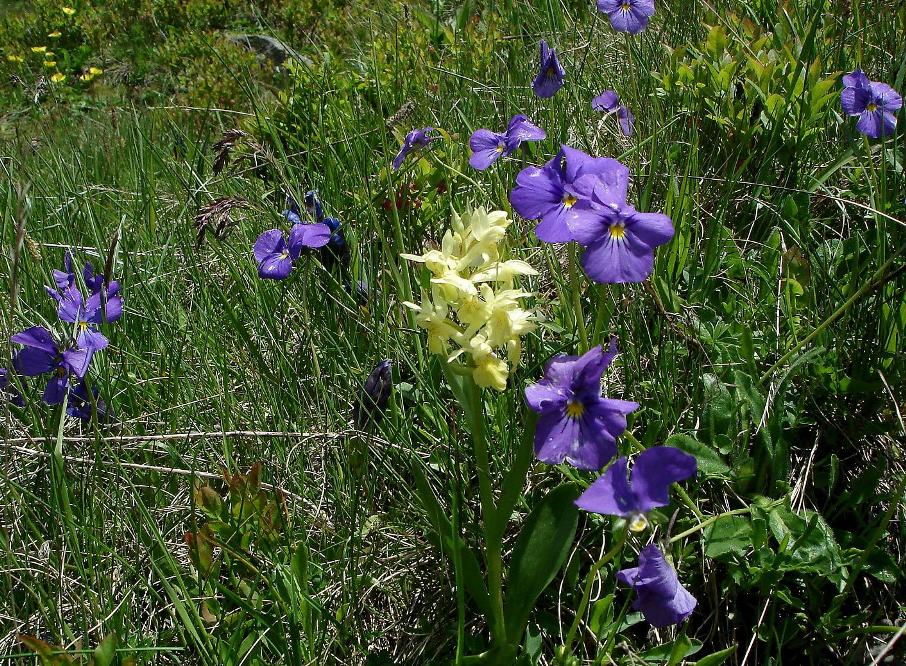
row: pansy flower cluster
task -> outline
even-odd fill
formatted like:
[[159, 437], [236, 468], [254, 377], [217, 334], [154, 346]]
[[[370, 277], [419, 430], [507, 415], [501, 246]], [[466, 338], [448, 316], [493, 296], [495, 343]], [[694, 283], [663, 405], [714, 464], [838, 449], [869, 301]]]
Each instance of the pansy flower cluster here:
[[403, 258], [424, 264], [432, 275], [430, 294], [423, 290], [420, 304], [405, 302], [406, 306], [416, 311], [416, 323], [428, 332], [428, 347], [433, 354], [446, 355], [449, 362], [465, 359], [476, 385], [503, 391], [506, 387], [510, 363], [517, 364], [521, 353], [521, 337], [536, 328], [534, 313], [521, 304], [533, 294], [515, 287], [515, 279], [520, 276], [536, 275], [537, 271], [525, 261], [501, 258], [500, 244], [511, 221], [504, 211], [494, 211], [478, 208], [453, 217], [451, 228], [446, 231], [439, 249], [431, 250], [422, 255], [402, 254]]
[[629, 170], [616, 159], [592, 157], [582, 151], [563, 145], [559, 153], [542, 167], [527, 167], [518, 174], [510, 199], [514, 209], [525, 218], [540, 220], [535, 232], [540, 240], [551, 243], [576, 241], [585, 247], [581, 262], [587, 275], [596, 282], [607, 283], [640, 282], [647, 278], [653, 268], [653, 249], [673, 239], [674, 231], [670, 218], [664, 214], [639, 212], [627, 202]]
[[[547, 464], [567, 463], [581, 470], [597, 471], [617, 455], [616, 439], [627, 427], [626, 416], [638, 408], [638, 403], [601, 396], [601, 377], [617, 354], [616, 341], [612, 340], [608, 352], [597, 346], [581, 356], [556, 356], [548, 362], [542, 379], [525, 390], [526, 401], [531, 409], [539, 414], [534, 441], [536, 457]], [[646, 513], [655, 508], [668, 505], [670, 484], [693, 477], [698, 470], [695, 458], [675, 448], [660, 446], [645, 450], [637, 457], [630, 480], [627, 476], [627, 458], [618, 457], [575, 503], [584, 510], [626, 519], [630, 530], [640, 532], [647, 527]], [[620, 571], [617, 578], [637, 590], [634, 608], [641, 611], [652, 625], [660, 627], [680, 622], [690, 615], [697, 601], [679, 582], [675, 572], [656, 545], [651, 544], [641, 552], [639, 567]]]
[[[61, 404], [67, 399], [67, 414], [83, 420], [90, 419], [93, 403], [99, 416], [108, 415], [107, 406], [99, 399], [97, 389], [89, 390], [85, 380], [94, 354], [106, 348], [110, 342], [98, 327], [116, 321], [122, 316], [123, 306], [119, 283], [95, 272], [91, 264], [86, 263], [82, 272], [83, 291], [74, 269], [71, 253], [66, 252], [63, 271], [54, 270], [55, 287], [46, 287], [47, 292], [57, 304], [57, 314], [60, 321], [70, 325], [64, 327], [66, 334], [58, 338], [44, 326], [34, 326], [12, 336], [10, 341], [22, 347], [13, 357], [13, 367], [16, 373], [25, 377], [49, 375], [42, 398], [49, 405]], [[14, 403], [23, 404], [22, 397], [12, 384], [8, 373], [4, 368], [0, 385]]]
[[337, 264], [343, 269], [348, 268], [349, 260], [349, 250], [339, 219], [325, 216], [323, 207], [315, 191], [307, 191], [304, 200], [306, 216], [312, 218], [315, 222], [306, 222], [303, 218], [303, 213], [293, 196], [287, 196], [286, 208], [281, 215], [292, 225], [287, 238], [281, 229], [271, 229], [260, 234], [253, 247], [253, 253], [258, 266], [259, 277], [263, 279], [282, 280], [288, 277], [294, 264], [305, 250], [318, 249], [320, 262], [329, 270]]

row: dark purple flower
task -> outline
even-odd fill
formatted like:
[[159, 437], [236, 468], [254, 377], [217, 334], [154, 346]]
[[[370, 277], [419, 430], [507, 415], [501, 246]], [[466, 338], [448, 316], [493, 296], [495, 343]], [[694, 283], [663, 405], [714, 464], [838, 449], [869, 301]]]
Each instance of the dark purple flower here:
[[54, 373], [46, 387], [43, 398], [48, 404], [58, 404], [62, 402], [68, 386], [70, 373], [80, 378], [86, 374], [94, 350], [80, 348], [61, 351], [48, 330], [42, 327], [33, 327], [10, 337], [11, 342], [24, 346], [13, 358], [15, 371], [24, 376], [37, 376], [50, 372]]
[[[319, 223], [323, 221], [324, 215], [323, 209], [315, 191], [311, 190], [304, 195], [304, 206], [306, 211], [315, 221]], [[286, 209], [282, 213], [285, 218], [293, 224], [303, 224], [300, 207], [294, 197], [289, 193], [286, 198]]]
[[563, 145], [560, 152], [551, 160], [541, 167], [532, 166], [522, 170], [517, 176], [516, 185], [510, 194], [510, 201], [517, 213], [527, 219], [541, 219], [534, 232], [540, 240], [553, 243], [566, 242], [574, 239], [566, 220], [571, 217], [583, 219], [587, 214], [592, 222], [598, 215], [591, 207], [591, 195], [596, 186], [601, 186], [613, 200], [625, 201], [628, 188], [628, 169], [618, 161], [611, 158], [594, 158], [579, 150]]
[[303, 248], [317, 248], [322, 247], [330, 241], [331, 232], [329, 227], [324, 223], [306, 224], [293, 224], [287, 242], [282, 231], [278, 229], [274, 229], [264, 232], [259, 236], [254, 245], [254, 255], [258, 264], [258, 274], [263, 279], [285, 279], [290, 273], [293, 263], [300, 255]]
[[902, 106], [902, 97], [891, 87], [885, 83], [870, 81], [862, 70], [858, 69], [843, 77], [844, 89], [841, 95], [841, 101], [844, 112], [851, 116], [860, 116], [856, 126], [862, 134], [871, 138], [883, 137], [894, 133], [896, 128], [896, 113]]
[[357, 428], [364, 428], [368, 423], [379, 421], [387, 405], [392, 389], [391, 360], [384, 359], [376, 366], [366, 380], [358, 401], [353, 407], [353, 418]]
[[[95, 352], [108, 347], [108, 340], [95, 326], [102, 323], [105, 315], [102, 311], [100, 294], [93, 294], [84, 302], [82, 292], [74, 285], [62, 291], [58, 303], [58, 317], [65, 322], [76, 324], [77, 347]], [[121, 309], [113, 314], [118, 317], [121, 313]]]
[[674, 568], [667, 562], [659, 548], [653, 544], [649, 544], [640, 552], [638, 567], [623, 569], [616, 574], [619, 581], [635, 589], [637, 596], [633, 604], [633, 609], [641, 611], [648, 622], [655, 627], [662, 628], [681, 622], [691, 614], [697, 603], [696, 599], [680, 584]]
[[620, 32], [626, 32], [630, 34], [637, 34], [645, 29], [651, 16], [655, 14], [654, 0], [597, 0], [597, 8], [608, 15], [613, 28]]
[[605, 354], [598, 345], [581, 356], [556, 356], [548, 362], [542, 380], [526, 388], [525, 393], [529, 407], [540, 414], [535, 433], [535, 453], [540, 461], [550, 464], [559, 464], [565, 461], [582, 470], [598, 470], [616, 454], [616, 438], [626, 430], [626, 415], [638, 409], [638, 403], [601, 397], [601, 376], [616, 355], [616, 341], [612, 340], [609, 351]]
[[104, 419], [112, 415], [104, 400], [99, 397], [99, 392], [97, 388], [92, 388], [90, 399], [85, 379], [82, 379], [71, 389], [66, 411], [69, 416], [85, 421], [90, 421], [92, 413], [92, 404], [93, 402], [99, 419]]
[[609, 114], [616, 111], [621, 130], [624, 136], [632, 136], [634, 132], [634, 124], [635, 118], [631, 111], [624, 105], [620, 105], [618, 94], [614, 91], [610, 90], [606, 90], [592, 100], [592, 108]]
[[582, 265], [587, 275], [594, 281], [606, 283], [642, 282], [653, 270], [654, 248], [667, 242], [673, 237], [674, 231], [670, 218], [662, 213], [639, 213], [622, 198], [617, 196], [613, 189], [596, 183], [591, 194], [589, 207], [580, 211], [570, 211], [566, 219], [572, 238], [587, 248], [582, 257]]
[[20, 393], [10, 380], [8, 369], [0, 367], [0, 395], [5, 395], [8, 402], [20, 407], [24, 406], [24, 401]]
[[565, 71], [559, 62], [555, 51], [549, 47], [545, 40], [540, 41], [540, 62], [539, 71], [532, 83], [532, 88], [537, 96], [543, 98], [550, 98], [561, 88], [564, 82]]
[[526, 116], [519, 114], [511, 119], [505, 133], [501, 134], [485, 129], [480, 129], [474, 132], [470, 138], [469, 143], [472, 153], [469, 162], [472, 167], [484, 171], [502, 156], [508, 156], [517, 149], [525, 141], [538, 141], [546, 138], [546, 133], [528, 120]]
[[[77, 317], [85, 317], [86, 324], [114, 323], [122, 316], [123, 306], [122, 298], [119, 294], [120, 286], [116, 279], [106, 283], [103, 273], [96, 274], [91, 263], [87, 261], [83, 269], [83, 279], [89, 295], [86, 302], [77, 286], [73, 266], [72, 254], [67, 250], [64, 256], [65, 271], [53, 270], [55, 288], [45, 286], [45, 290], [58, 303], [58, 315], [65, 321], [73, 322], [82, 320]], [[65, 305], [67, 316], [73, 315], [77, 318], [64, 319], [60, 312], [64, 307], [64, 301], [71, 301]], [[85, 301], [85, 308], [81, 307], [81, 301]]]
[[433, 136], [435, 129], [431, 126], [418, 129], [414, 129], [407, 134], [401, 147], [398, 153], [394, 159], [392, 165], [394, 171], [399, 169], [408, 154], [413, 151], [428, 145], [432, 141], [439, 137]]
[[620, 456], [576, 501], [576, 505], [587, 511], [631, 519], [630, 528], [639, 532], [648, 524], [643, 515], [654, 508], [669, 505], [669, 488], [672, 483], [688, 479], [697, 473], [697, 463], [695, 458], [676, 448], [665, 446], [658, 446], [644, 450], [635, 460], [631, 475], [631, 483], [627, 478], [627, 458]]
[[349, 268], [350, 258], [350, 251], [343, 230], [341, 229], [342, 223], [338, 218], [328, 217], [323, 219], [323, 223], [328, 226], [331, 233], [329, 241], [320, 251], [319, 258], [322, 264], [328, 271], [332, 270], [335, 266], [339, 266], [341, 270], [345, 270]]

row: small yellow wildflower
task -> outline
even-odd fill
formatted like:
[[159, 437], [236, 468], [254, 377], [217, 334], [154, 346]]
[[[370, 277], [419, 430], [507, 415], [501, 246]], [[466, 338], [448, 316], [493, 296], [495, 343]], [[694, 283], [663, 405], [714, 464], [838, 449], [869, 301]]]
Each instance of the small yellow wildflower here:
[[38, 54], [43, 54], [47, 51], [47, 47], [45, 46], [34, 46], [30, 48], [32, 52]]
[[43, 63], [44, 67], [49, 68], [55, 68], [57, 64], [57, 62], [52, 60], [44, 60]]
[[63, 74], [59, 72], [57, 72], [50, 77], [52, 82], [55, 83], [61, 83], [66, 80], [66, 75]]
[[72, 16], [77, 12], [74, 8], [66, 6], [62, 6], [64, 7], [61, 7], [62, 12], [68, 16]]
[[80, 80], [84, 82], [89, 82], [94, 78], [91, 74], [86, 72], [87, 73], [83, 73], [79, 76], [79, 80]]
[[48, 37], [53, 39], [60, 38], [62, 34], [60, 30], [55, 30], [52, 32], [48, 33]]
[[90, 69], [89, 67], [89, 72], [93, 77], [96, 76], [103, 74], [103, 70], [99, 68], [95, 67], [91, 67]]
[[8, 54], [6, 57], [7, 61], [15, 63], [21, 63], [25, 60], [21, 55], [13, 54]]

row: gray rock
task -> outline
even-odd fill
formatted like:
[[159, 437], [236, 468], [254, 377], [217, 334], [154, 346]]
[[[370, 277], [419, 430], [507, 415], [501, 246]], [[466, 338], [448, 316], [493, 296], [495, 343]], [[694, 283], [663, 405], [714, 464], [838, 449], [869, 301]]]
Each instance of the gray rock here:
[[234, 43], [269, 59], [276, 65], [282, 65], [286, 60], [293, 59], [304, 64], [311, 64], [310, 60], [300, 54], [287, 44], [272, 36], [257, 34], [228, 34], [227, 38], [230, 42]]

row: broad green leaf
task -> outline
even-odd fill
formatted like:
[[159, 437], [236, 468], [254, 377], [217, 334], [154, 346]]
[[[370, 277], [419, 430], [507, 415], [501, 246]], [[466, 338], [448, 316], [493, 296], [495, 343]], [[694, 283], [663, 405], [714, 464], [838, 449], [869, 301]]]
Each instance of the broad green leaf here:
[[92, 662], [93, 666], [109, 666], [113, 663], [116, 653], [117, 638], [115, 633], [111, 633], [104, 638], [95, 649], [92, 656]]
[[682, 450], [694, 456], [698, 463], [698, 475], [703, 478], [710, 478], [729, 479], [730, 473], [730, 468], [723, 460], [720, 455], [709, 446], [688, 435], [680, 434], [674, 434], [667, 439], [665, 444]]
[[704, 657], [693, 664], [693, 666], [719, 666], [725, 662], [727, 658], [735, 654], [737, 650], [737, 646], [735, 644], [725, 649], [714, 653], [713, 653]]
[[[673, 641], [655, 647], [642, 652], [639, 656], [647, 663], [677, 664], [680, 661], [674, 661], [674, 658], [681, 660], [685, 657], [697, 653], [702, 647], [702, 642], [694, 639], [690, 639], [683, 634]], [[674, 653], [679, 656], [675, 658]]]
[[572, 546], [578, 522], [578, 510], [574, 503], [579, 494], [578, 486], [568, 482], [549, 492], [532, 511], [523, 526], [516, 543], [508, 573], [504, 612], [507, 636], [513, 643], [520, 640], [536, 600], [560, 570]]
[[718, 558], [724, 555], [730, 554], [742, 556], [752, 547], [752, 528], [749, 520], [742, 516], [725, 516], [720, 518], [704, 530], [705, 548], [705, 556], [713, 558]]

